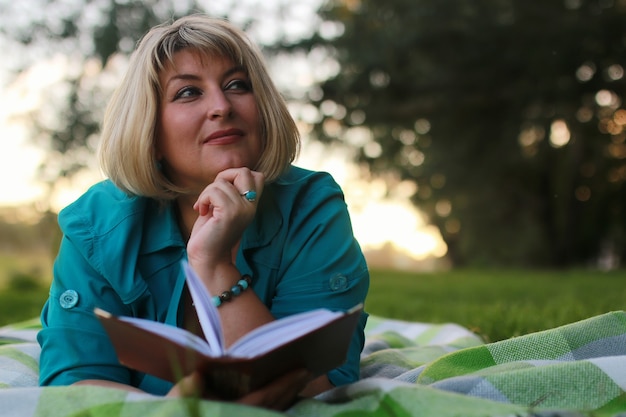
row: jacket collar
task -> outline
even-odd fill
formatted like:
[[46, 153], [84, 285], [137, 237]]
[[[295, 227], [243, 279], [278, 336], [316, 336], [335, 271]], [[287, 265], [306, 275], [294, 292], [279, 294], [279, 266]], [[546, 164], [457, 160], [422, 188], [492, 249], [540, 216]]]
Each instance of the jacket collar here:
[[142, 254], [146, 254], [163, 250], [172, 247], [180, 247], [184, 248], [186, 246], [181, 234], [177, 223], [174, 205], [170, 203], [165, 205], [150, 199], [145, 199], [146, 201], [144, 216], [144, 226], [143, 230], [144, 236], [141, 250]]

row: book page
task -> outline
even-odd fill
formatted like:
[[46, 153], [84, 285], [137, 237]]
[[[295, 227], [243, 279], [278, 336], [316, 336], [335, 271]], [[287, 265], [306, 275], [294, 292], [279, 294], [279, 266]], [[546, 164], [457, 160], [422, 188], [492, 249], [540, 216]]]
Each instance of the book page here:
[[94, 311], [96, 315], [106, 320], [115, 319], [121, 322], [129, 323], [133, 326], [158, 335], [164, 338], [168, 339], [181, 346], [192, 349], [209, 356], [213, 356], [211, 350], [206, 341], [194, 334], [183, 329], [162, 323], [138, 318], [128, 317], [115, 317], [103, 310], [96, 308]]
[[210, 294], [191, 266], [184, 260], [183, 265], [189, 290], [195, 307], [200, 324], [212, 352], [212, 356], [218, 356], [223, 355], [225, 349], [223, 333], [221, 323], [217, 309], [213, 304]]
[[250, 358], [258, 356], [275, 348], [321, 327], [344, 314], [341, 312], [335, 312], [325, 309], [317, 309], [285, 317], [268, 323], [249, 332], [229, 347], [226, 353], [235, 357]]

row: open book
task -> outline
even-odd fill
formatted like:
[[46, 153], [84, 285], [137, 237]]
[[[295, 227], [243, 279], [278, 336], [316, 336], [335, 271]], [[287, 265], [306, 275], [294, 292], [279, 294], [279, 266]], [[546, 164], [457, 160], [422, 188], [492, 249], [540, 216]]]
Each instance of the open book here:
[[211, 301], [211, 296], [191, 267], [184, 261], [187, 283], [205, 339], [180, 328], [146, 319], [115, 316], [96, 307], [95, 312], [110, 337], [121, 363], [131, 368], [174, 382], [196, 370], [203, 373], [208, 388], [224, 399], [238, 398], [265, 385], [286, 372], [300, 368], [306, 368], [316, 377], [340, 365], [345, 361], [350, 342], [362, 310], [362, 304], [358, 305], [346, 312], [336, 312], [325, 309], [318, 309], [286, 317], [266, 324], [248, 333], [226, 349], [218, 311]]

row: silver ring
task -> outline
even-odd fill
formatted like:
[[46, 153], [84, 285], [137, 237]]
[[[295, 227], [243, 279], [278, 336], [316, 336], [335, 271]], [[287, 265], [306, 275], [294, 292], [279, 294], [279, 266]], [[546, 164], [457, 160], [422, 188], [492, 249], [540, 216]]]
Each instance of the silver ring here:
[[256, 199], [257, 195], [256, 191], [250, 190], [240, 194], [249, 202], [254, 202]]

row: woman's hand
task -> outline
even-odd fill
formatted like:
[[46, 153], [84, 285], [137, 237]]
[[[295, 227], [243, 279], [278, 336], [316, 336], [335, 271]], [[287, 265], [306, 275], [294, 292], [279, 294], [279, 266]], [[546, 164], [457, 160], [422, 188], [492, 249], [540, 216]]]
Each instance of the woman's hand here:
[[311, 374], [304, 369], [299, 369], [286, 374], [277, 379], [259, 390], [252, 392], [237, 400], [237, 403], [277, 410], [285, 410], [294, 404], [298, 399], [300, 393], [311, 379]]
[[[311, 379], [310, 373], [302, 368], [288, 373], [278, 378], [269, 384], [236, 400], [237, 403], [277, 410], [284, 410], [294, 404], [298, 399], [298, 395], [304, 388]], [[169, 397], [200, 397], [211, 400], [219, 400], [219, 398], [205, 389], [202, 376], [199, 372], [196, 372], [184, 378], [173, 387], [167, 395]]]
[[[189, 263], [198, 275], [210, 294], [220, 294], [234, 286], [242, 277], [235, 264], [235, 258], [243, 232], [253, 220], [263, 191], [264, 175], [246, 168], [232, 168], [220, 172], [212, 183], [204, 188], [193, 205], [185, 205], [181, 209], [184, 224], [193, 224], [187, 246], [187, 255]], [[223, 328], [225, 345], [228, 346], [253, 329], [274, 319], [268, 309], [253, 291], [244, 291], [230, 303], [224, 303], [219, 310]], [[243, 195], [248, 191], [255, 191], [256, 199], [248, 199]]]
[[[220, 172], [213, 182], [202, 191], [194, 205], [194, 209], [199, 215], [193, 227], [187, 248], [190, 261], [193, 265], [202, 265], [209, 268], [220, 263], [232, 263], [232, 252], [241, 238], [243, 232], [253, 219], [256, 212], [257, 205], [262, 193], [264, 184], [264, 177], [262, 173], [253, 171], [247, 168], [233, 168]], [[256, 191], [256, 201], [250, 201], [241, 195], [247, 191]]]

